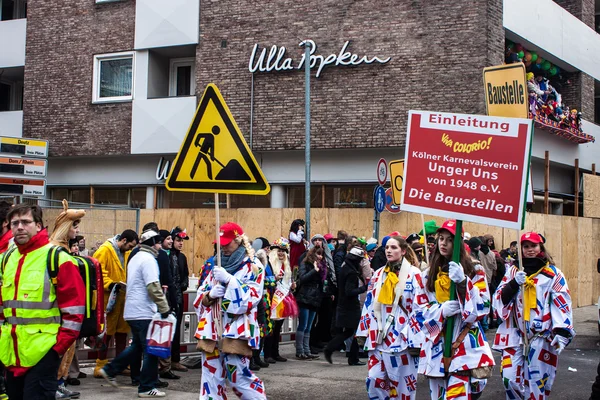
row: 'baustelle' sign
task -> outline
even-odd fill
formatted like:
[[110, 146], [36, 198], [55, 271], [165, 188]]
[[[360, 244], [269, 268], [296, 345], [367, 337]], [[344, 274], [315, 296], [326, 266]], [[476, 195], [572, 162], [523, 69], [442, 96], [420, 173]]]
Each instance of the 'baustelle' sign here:
[[[364, 56], [360, 56], [347, 50], [350, 43], [350, 41], [345, 42], [338, 53], [334, 53], [327, 55], [316, 54], [317, 46], [313, 40], [309, 40], [298, 43], [302, 47], [306, 42], [310, 47], [310, 69], [317, 69], [316, 78], [320, 77], [321, 73], [326, 66], [357, 66], [363, 64], [370, 64], [374, 63], [387, 64], [391, 59], [391, 57], [384, 58]], [[267, 53], [267, 48], [263, 48], [259, 52], [259, 43], [254, 45], [249, 62], [249, 71], [253, 73], [258, 71], [263, 72], [297, 70], [304, 69], [305, 55], [302, 55], [299, 62], [295, 62], [291, 57], [286, 57], [286, 47], [273, 45]]]
[[510, 118], [422, 111], [410, 111], [409, 116], [401, 210], [415, 212], [516, 229], [521, 229], [526, 192], [532, 132], [532, 119]]

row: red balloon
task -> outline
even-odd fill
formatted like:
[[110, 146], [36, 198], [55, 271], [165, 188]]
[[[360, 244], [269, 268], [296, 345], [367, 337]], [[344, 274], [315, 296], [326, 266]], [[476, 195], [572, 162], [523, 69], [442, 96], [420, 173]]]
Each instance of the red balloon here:
[[522, 51], [524, 50], [523, 46], [519, 43], [515, 44], [514, 50], [517, 52]]

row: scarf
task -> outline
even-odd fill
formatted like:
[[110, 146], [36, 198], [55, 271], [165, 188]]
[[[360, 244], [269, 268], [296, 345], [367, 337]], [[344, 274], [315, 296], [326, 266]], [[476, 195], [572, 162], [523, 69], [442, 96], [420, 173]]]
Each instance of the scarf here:
[[[533, 279], [550, 263], [546, 263], [543, 267], [533, 274], [526, 277], [526, 280], [523, 286], [524, 286], [523, 300], [524, 304], [524, 321], [530, 321], [531, 309], [535, 309], [537, 306], [536, 283], [537, 282]], [[525, 259], [524, 262], [525, 265]]]
[[442, 303], [449, 300], [450, 296], [450, 287], [451, 281], [448, 272], [439, 271], [435, 283], [435, 292], [438, 303]]
[[109, 243], [112, 245], [115, 252], [119, 259], [121, 268], [124, 269], [125, 262], [124, 257], [122, 253], [117, 244], [120, 238], [120, 235], [116, 235], [115, 237], [108, 239]]
[[379, 293], [378, 300], [379, 303], [387, 305], [392, 305], [394, 300], [394, 296], [395, 288], [399, 281], [398, 272], [402, 264], [400, 261], [395, 263], [386, 265], [384, 271], [387, 275]]
[[246, 248], [241, 245], [230, 255], [225, 255], [221, 252], [221, 265], [228, 273], [233, 275], [239, 268], [239, 267], [246, 256]]
[[141, 252], [145, 252], [149, 253], [155, 258], [159, 257], [158, 256], [158, 250], [157, 250], [153, 247], [143, 244], [141, 244], [140, 247], [139, 251]]

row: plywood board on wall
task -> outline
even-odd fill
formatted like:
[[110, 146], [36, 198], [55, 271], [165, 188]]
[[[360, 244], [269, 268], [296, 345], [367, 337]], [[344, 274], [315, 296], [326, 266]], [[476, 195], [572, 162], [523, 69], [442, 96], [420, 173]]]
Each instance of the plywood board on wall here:
[[593, 281], [592, 288], [592, 298], [593, 304], [598, 301], [600, 294], [600, 274], [597, 269], [597, 264], [600, 259], [600, 219], [592, 219], [592, 235], [593, 243], [592, 247], [584, 250], [585, 251], [589, 251], [592, 253], [593, 257], [592, 261], [593, 265], [592, 272], [593, 270], [592, 277]]
[[[556, 265], [562, 270], [567, 280], [568, 285], [571, 292], [572, 303], [574, 307], [578, 306], [578, 291], [579, 289], [578, 284], [579, 280], [578, 276], [579, 270], [579, 251], [577, 239], [578, 225], [578, 218], [574, 217], [566, 217], [562, 216], [562, 228], [563, 232], [567, 233], [562, 241], [560, 242], [562, 246], [562, 260], [560, 261], [555, 260]], [[566, 238], [568, 237], [572, 238], [569, 240]]]
[[580, 307], [595, 304], [596, 299], [593, 298], [593, 275], [597, 273], [596, 268], [593, 251], [590, 251], [593, 247], [593, 226], [592, 219], [588, 218], [578, 218], [578, 229], [577, 242], [576, 246], [580, 249], [591, 249], [588, 251], [578, 251], [579, 258], [578, 269], [578, 306]]
[[583, 174], [583, 196], [584, 216], [587, 217], [600, 218], [600, 176], [593, 175], [589, 174]]

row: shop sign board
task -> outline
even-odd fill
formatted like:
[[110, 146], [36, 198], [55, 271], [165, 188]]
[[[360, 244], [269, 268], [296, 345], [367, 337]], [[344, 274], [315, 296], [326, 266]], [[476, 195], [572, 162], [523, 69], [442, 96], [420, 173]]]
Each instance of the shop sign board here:
[[32, 159], [16, 157], [0, 157], [0, 173], [5, 174], [18, 174], [22, 175], [44, 177], [47, 173], [47, 161], [44, 159]]
[[521, 118], [528, 118], [528, 93], [526, 79], [526, 71], [524, 63], [514, 63], [488, 67], [484, 68], [483, 73], [484, 86], [487, 114], [495, 116]]
[[179, 152], [174, 161], [165, 186], [172, 191], [218, 193], [265, 195], [270, 191], [270, 187], [216, 85], [211, 83], [206, 88]]
[[533, 129], [533, 121], [529, 119], [446, 113], [425, 111], [409, 111], [401, 206], [402, 210], [516, 229], [522, 228]]
[[46, 179], [26, 179], [4, 176], [0, 176], [0, 195], [22, 195], [41, 196], [45, 196]]
[[48, 141], [45, 140], [9, 137], [0, 137], [0, 153], [5, 153], [46, 158], [48, 155]]

